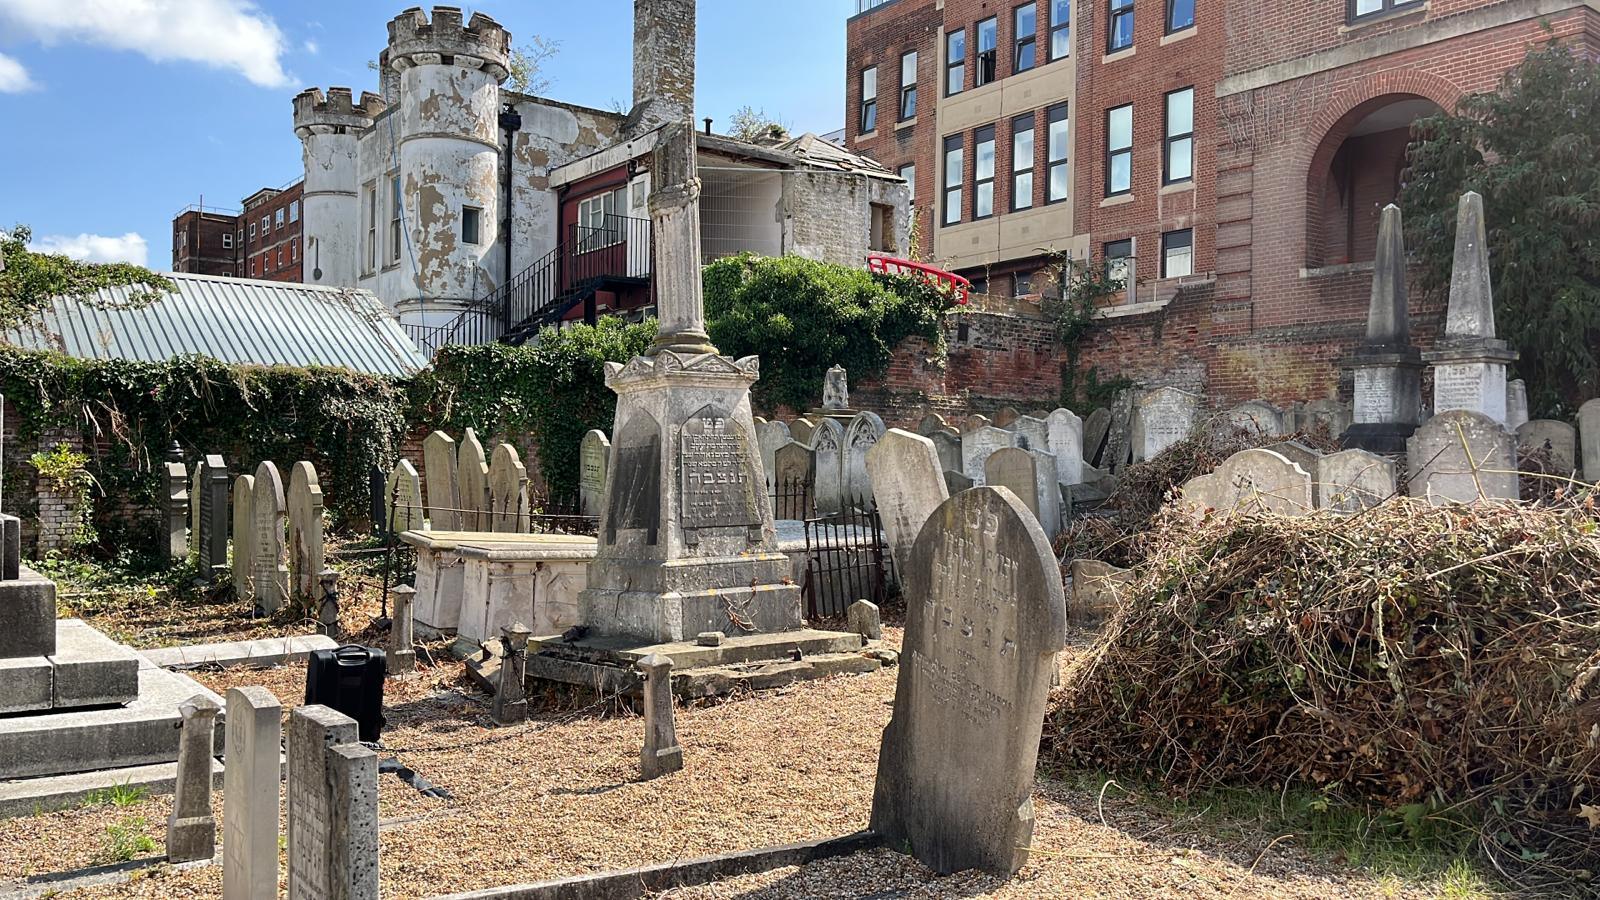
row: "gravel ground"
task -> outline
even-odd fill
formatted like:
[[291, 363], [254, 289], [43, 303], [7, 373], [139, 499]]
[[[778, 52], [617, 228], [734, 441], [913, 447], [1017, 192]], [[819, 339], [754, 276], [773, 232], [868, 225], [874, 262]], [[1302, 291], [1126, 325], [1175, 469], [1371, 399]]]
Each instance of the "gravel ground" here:
[[[683, 772], [647, 783], [636, 782], [643, 721], [600, 698], [546, 698], [532, 722], [511, 729], [492, 726], [485, 697], [467, 683], [461, 666], [451, 661], [388, 684], [386, 745], [405, 764], [454, 795], [450, 800], [428, 799], [394, 777], [384, 776], [380, 789], [382, 891], [386, 898], [421, 897], [848, 834], [867, 824], [880, 730], [888, 720], [896, 672], [836, 678], [678, 710], [678, 727], [687, 762]], [[940, 879], [899, 854], [879, 851], [668, 894], [671, 898], [1168, 896], [1235, 897], [1433, 896], [1432, 885], [1382, 879], [1305, 858], [1286, 841], [1263, 853], [1276, 836], [1265, 834], [1230, 844], [1208, 838], [1203, 827], [1166, 817], [1133, 799], [1107, 797], [1103, 825], [1093, 794], [1045, 781], [1036, 800], [1036, 853], [1020, 878], [1008, 884], [972, 873]], [[126, 808], [101, 806], [7, 821], [0, 831], [0, 877], [75, 869], [102, 860], [109, 826], [140, 816], [159, 856], [170, 800], [151, 798]], [[220, 868], [177, 871], [156, 866], [130, 882], [72, 891], [70, 897], [214, 897], [220, 895]], [[263, 684], [292, 706], [304, 691], [301, 668], [200, 673], [197, 677], [219, 693], [235, 685]], [[890, 627], [885, 638], [897, 647], [900, 630]]]

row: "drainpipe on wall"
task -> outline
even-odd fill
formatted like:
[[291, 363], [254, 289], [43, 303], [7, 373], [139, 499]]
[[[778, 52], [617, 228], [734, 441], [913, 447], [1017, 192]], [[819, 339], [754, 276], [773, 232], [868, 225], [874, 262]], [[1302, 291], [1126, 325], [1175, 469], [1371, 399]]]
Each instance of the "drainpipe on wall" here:
[[508, 105], [500, 112], [499, 123], [506, 135], [506, 145], [503, 181], [503, 205], [504, 211], [502, 228], [504, 248], [504, 275], [501, 288], [509, 284], [513, 275], [512, 233], [513, 219], [513, 201], [514, 139], [522, 124], [521, 116], [513, 107]]

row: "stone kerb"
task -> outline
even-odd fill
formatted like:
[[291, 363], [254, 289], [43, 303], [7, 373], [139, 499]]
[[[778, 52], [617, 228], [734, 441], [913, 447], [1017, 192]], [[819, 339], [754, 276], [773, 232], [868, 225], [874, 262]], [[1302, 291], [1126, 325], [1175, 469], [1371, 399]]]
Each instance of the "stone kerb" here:
[[870, 825], [892, 847], [908, 847], [918, 860], [941, 874], [976, 868], [1009, 877], [1026, 862], [1032, 837], [1034, 771], [1056, 654], [1064, 646], [1066, 617], [1062, 580], [1046, 535], [1016, 495], [1003, 488], [982, 487], [956, 495], [937, 507], [916, 541], [907, 574], [909, 605], [893, 714], [883, 736]]
[[1412, 497], [1425, 498], [1435, 505], [1502, 499], [1520, 499], [1520, 487], [1512, 436], [1495, 420], [1483, 414], [1467, 410], [1451, 410], [1435, 416], [1417, 430], [1407, 443], [1409, 481], [1408, 492]]
[[873, 483], [882, 525], [897, 572], [904, 573], [911, 564], [912, 549], [923, 526], [936, 508], [949, 498], [937, 452], [931, 439], [898, 429], [889, 429], [884, 436], [867, 454], [866, 467]]

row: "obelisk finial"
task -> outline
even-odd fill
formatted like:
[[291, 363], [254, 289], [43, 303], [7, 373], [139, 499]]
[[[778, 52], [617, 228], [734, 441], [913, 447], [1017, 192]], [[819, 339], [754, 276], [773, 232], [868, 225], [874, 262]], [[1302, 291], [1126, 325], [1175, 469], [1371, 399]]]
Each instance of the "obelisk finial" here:
[[1402, 211], [1391, 203], [1382, 210], [1376, 250], [1366, 343], [1369, 348], [1397, 348], [1409, 345], [1409, 316]]
[[1452, 278], [1448, 304], [1445, 338], [1448, 342], [1463, 339], [1494, 339], [1496, 335], [1483, 202], [1482, 196], [1475, 192], [1466, 192], [1459, 200]]

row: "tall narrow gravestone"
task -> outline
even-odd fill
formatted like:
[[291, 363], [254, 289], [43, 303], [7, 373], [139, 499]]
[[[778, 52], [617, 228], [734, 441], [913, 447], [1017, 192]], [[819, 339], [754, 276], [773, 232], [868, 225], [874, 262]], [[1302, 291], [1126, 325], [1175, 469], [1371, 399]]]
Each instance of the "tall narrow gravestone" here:
[[323, 521], [324, 501], [317, 474], [312, 464], [302, 460], [293, 467], [288, 491], [289, 551], [291, 578], [294, 597], [302, 602], [318, 597], [318, 579], [324, 567]]
[[274, 695], [264, 687], [231, 688], [227, 693], [224, 787], [224, 900], [277, 900], [278, 890], [281, 705]]
[[461, 529], [461, 508], [457, 467], [458, 461], [455, 441], [443, 432], [434, 431], [424, 440], [423, 449], [424, 472], [426, 480], [428, 515], [431, 529], [437, 531], [453, 531]]
[[473, 428], [466, 428], [458, 454], [458, 498], [462, 511], [461, 528], [466, 531], [481, 532], [489, 531], [488, 464], [484, 449]]
[[919, 533], [931, 513], [949, 497], [936, 450], [931, 439], [898, 429], [890, 429], [867, 455], [866, 466], [873, 482], [883, 528], [896, 570], [902, 578], [910, 565], [912, 549]]
[[287, 604], [290, 595], [289, 572], [286, 562], [285, 537], [287, 514], [284, 485], [276, 465], [270, 461], [264, 461], [258, 467], [255, 475], [252, 508], [252, 554], [253, 594], [257, 611], [263, 615], [271, 615]]
[[386, 482], [386, 495], [388, 531], [395, 534], [422, 529], [425, 523], [425, 514], [421, 489], [421, 480], [414, 466], [409, 460], [401, 459], [396, 464]]
[[1032, 839], [1034, 772], [1056, 655], [1065, 644], [1066, 610], [1060, 571], [1042, 529], [1016, 496], [1003, 488], [981, 487], [956, 495], [936, 509], [916, 541], [907, 573], [909, 603], [893, 715], [883, 734], [870, 826], [892, 847], [903, 848], [941, 875], [976, 868], [1009, 877], [1025, 864]]
[[1600, 399], [1593, 399], [1580, 406], [1578, 416], [1584, 477], [1589, 483], [1600, 483]]
[[1071, 485], [1082, 483], [1085, 457], [1084, 446], [1084, 424], [1080, 417], [1069, 410], [1061, 408], [1050, 413], [1046, 418], [1050, 450], [1057, 458], [1057, 474], [1059, 485]]
[[777, 449], [774, 455], [775, 502], [774, 519], [803, 521], [815, 515], [816, 472], [816, 455], [808, 445], [793, 440]]
[[232, 496], [232, 525], [233, 541], [232, 578], [235, 595], [239, 600], [249, 601], [254, 599], [253, 564], [254, 555], [253, 522], [254, 475], [242, 475], [235, 479]]
[[167, 563], [181, 563], [189, 554], [192, 542], [198, 539], [190, 527], [189, 517], [192, 494], [188, 482], [188, 471], [182, 462], [169, 462], [165, 464], [166, 483], [168, 540], [165, 547]]
[[1487, 242], [1482, 197], [1471, 191], [1459, 198], [1455, 252], [1444, 337], [1423, 357], [1432, 365], [1434, 378], [1434, 414], [1457, 410], [1477, 411], [1505, 428], [1509, 419], [1507, 397], [1507, 367], [1520, 356], [1496, 336]]
[[609, 477], [611, 442], [603, 431], [595, 429], [586, 433], [580, 444], [579, 462], [580, 514], [587, 516], [599, 516]]
[[789, 426], [782, 421], [772, 421], [757, 425], [757, 434], [768, 492], [773, 491], [776, 485], [775, 472], [775, 452], [792, 439]]
[[1366, 340], [1343, 366], [1353, 371], [1354, 394], [1353, 423], [1341, 436], [1346, 447], [1386, 453], [1398, 453], [1421, 420], [1420, 376], [1423, 359], [1410, 340], [1408, 301], [1402, 212], [1393, 203], [1382, 211], [1376, 252]]
[[198, 567], [201, 574], [215, 581], [226, 577], [228, 564], [228, 495], [230, 480], [225, 462], [220, 455], [212, 454], [204, 457], [196, 480], [200, 485], [200, 494], [196, 504]]
[[501, 443], [494, 448], [489, 470], [490, 530], [496, 533], [528, 533], [531, 527], [529, 501], [527, 489], [527, 471], [515, 448], [509, 444]]
[[861, 412], [853, 418], [846, 430], [845, 445], [845, 465], [846, 491], [849, 502], [870, 508], [874, 502], [873, 495], [873, 485], [866, 463], [867, 454], [885, 433], [885, 426], [881, 418], [872, 412]]
[[812, 445], [815, 455], [815, 506], [819, 515], [833, 515], [842, 511], [846, 487], [844, 449], [845, 432], [843, 426], [833, 419], [822, 419], [812, 431]]

